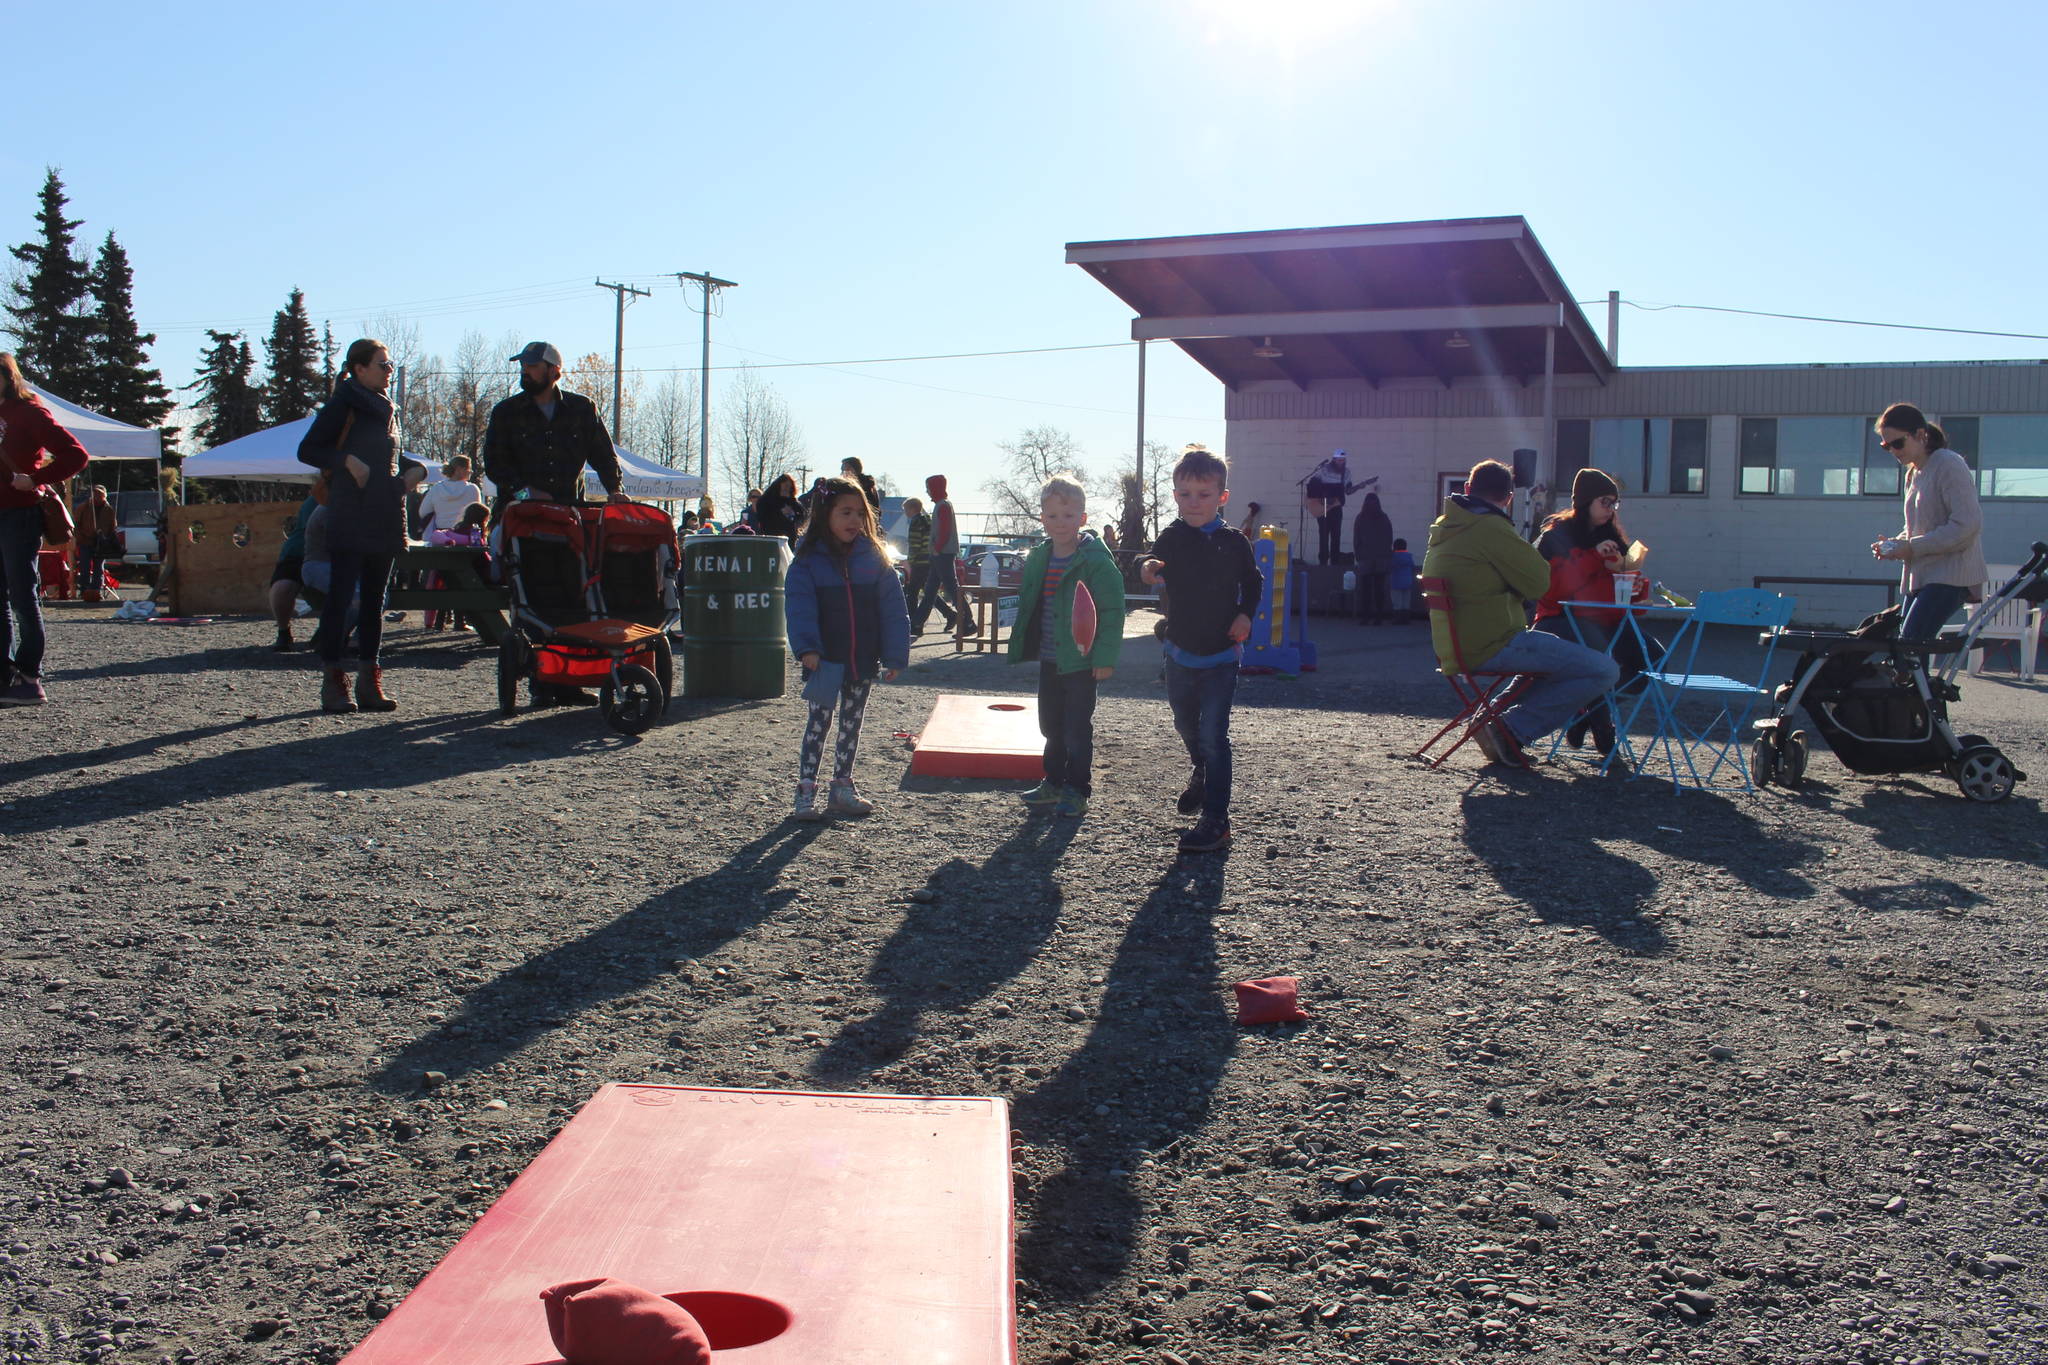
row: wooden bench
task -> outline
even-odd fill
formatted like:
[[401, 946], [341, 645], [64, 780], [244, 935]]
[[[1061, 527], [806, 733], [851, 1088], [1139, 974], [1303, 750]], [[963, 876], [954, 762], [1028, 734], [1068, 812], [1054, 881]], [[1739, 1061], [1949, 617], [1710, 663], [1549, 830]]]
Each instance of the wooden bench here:
[[391, 610], [456, 611], [464, 614], [485, 644], [496, 646], [507, 632], [508, 589], [485, 582], [477, 563], [480, 552], [476, 547], [410, 545], [395, 561], [394, 572], [415, 571], [421, 574], [438, 573], [446, 587], [391, 589], [386, 604]]

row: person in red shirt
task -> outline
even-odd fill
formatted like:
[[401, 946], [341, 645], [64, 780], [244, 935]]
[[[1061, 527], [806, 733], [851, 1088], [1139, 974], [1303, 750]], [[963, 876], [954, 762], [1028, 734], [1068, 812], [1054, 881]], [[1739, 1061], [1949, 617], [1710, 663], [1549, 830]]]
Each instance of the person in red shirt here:
[[4, 594], [8, 609], [0, 609], [0, 656], [7, 658], [9, 675], [0, 693], [0, 705], [40, 705], [47, 699], [41, 676], [46, 640], [40, 608], [38, 555], [43, 542], [42, 490], [59, 486], [83, 469], [89, 458], [85, 449], [26, 385], [13, 354], [0, 351], [0, 594]]
[[[1611, 653], [1621, 670], [1621, 687], [1625, 687], [1648, 665], [1636, 634], [1624, 627], [1624, 611], [1577, 608], [1577, 637], [1561, 603], [1568, 601], [1614, 601], [1614, 573], [1622, 568], [1630, 541], [1619, 520], [1620, 488], [1606, 472], [1590, 467], [1579, 470], [1572, 483], [1572, 509], [1547, 518], [1535, 546], [1550, 566], [1550, 587], [1536, 607], [1534, 628]], [[1608, 754], [1615, 741], [1612, 716], [1604, 699], [1597, 699], [1573, 720], [1565, 735], [1572, 748], [1580, 748], [1590, 731], [1599, 753]], [[1648, 601], [1648, 577], [1638, 577], [1632, 601]]]

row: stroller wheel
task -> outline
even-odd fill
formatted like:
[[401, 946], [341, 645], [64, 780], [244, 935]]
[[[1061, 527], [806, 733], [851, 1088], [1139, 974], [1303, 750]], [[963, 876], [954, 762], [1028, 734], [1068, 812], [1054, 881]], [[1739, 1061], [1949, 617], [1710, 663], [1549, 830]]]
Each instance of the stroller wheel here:
[[523, 632], [516, 629], [507, 632], [500, 644], [497, 663], [498, 704], [500, 714], [509, 717], [516, 713], [518, 702], [518, 688], [527, 666], [527, 648]]
[[1806, 772], [1809, 749], [1807, 737], [1804, 731], [1796, 730], [1786, 736], [1779, 747], [1777, 782], [1789, 790], [1801, 789]]
[[2009, 761], [1999, 750], [1987, 744], [1966, 748], [1952, 764], [1951, 771], [1963, 795], [1974, 801], [1992, 803], [2006, 799], [2013, 790], [2017, 776]]
[[1750, 756], [1751, 779], [1758, 788], [1769, 786], [1776, 780], [1779, 766], [1779, 753], [1776, 737], [1773, 732], [1767, 731], [1758, 735], [1753, 743]]
[[600, 689], [599, 704], [607, 723], [623, 734], [639, 734], [652, 726], [659, 716], [665, 699], [659, 681], [651, 671], [641, 666], [627, 664], [617, 669], [617, 683], [607, 680]]
[[662, 692], [662, 706], [664, 710], [674, 694], [674, 678], [675, 660], [673, 648], [665, 632], [656, 640], [652, 651], [654, 659], [654, 673]]

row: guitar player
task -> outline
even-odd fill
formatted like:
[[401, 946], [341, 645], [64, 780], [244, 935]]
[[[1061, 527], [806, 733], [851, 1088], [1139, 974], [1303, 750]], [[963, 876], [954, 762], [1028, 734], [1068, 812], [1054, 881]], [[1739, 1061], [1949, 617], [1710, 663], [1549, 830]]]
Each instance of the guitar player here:
[[1349, 493], [1377, 483], [1377, 475], [1354, 483], [1348, 481], [1347, 452], [1339, 449], [1315, 468], [1305, 480], [1304, 506], [1318, 527], [1318, 564], [1327, 565], [1339, 554], [1341, 544], [1344, 502]]

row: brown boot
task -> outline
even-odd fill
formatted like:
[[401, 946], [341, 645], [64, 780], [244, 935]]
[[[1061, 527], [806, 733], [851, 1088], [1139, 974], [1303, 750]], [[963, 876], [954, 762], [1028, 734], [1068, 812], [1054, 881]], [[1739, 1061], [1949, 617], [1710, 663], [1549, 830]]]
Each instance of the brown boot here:
[[382, 690], [381, 667], [365, 666], [358, 670], [355, 687], [355, 699], [357, 706], [364, 711], [385, 712], [396, 711], [398, 702]]
[[339, 667], [325, 667], [322, 671], [323, 679], [321, 701], [323, 711], [332, 714], [346, 714], [356, 712], [357, 706], [350, 697], [346, 669]]

